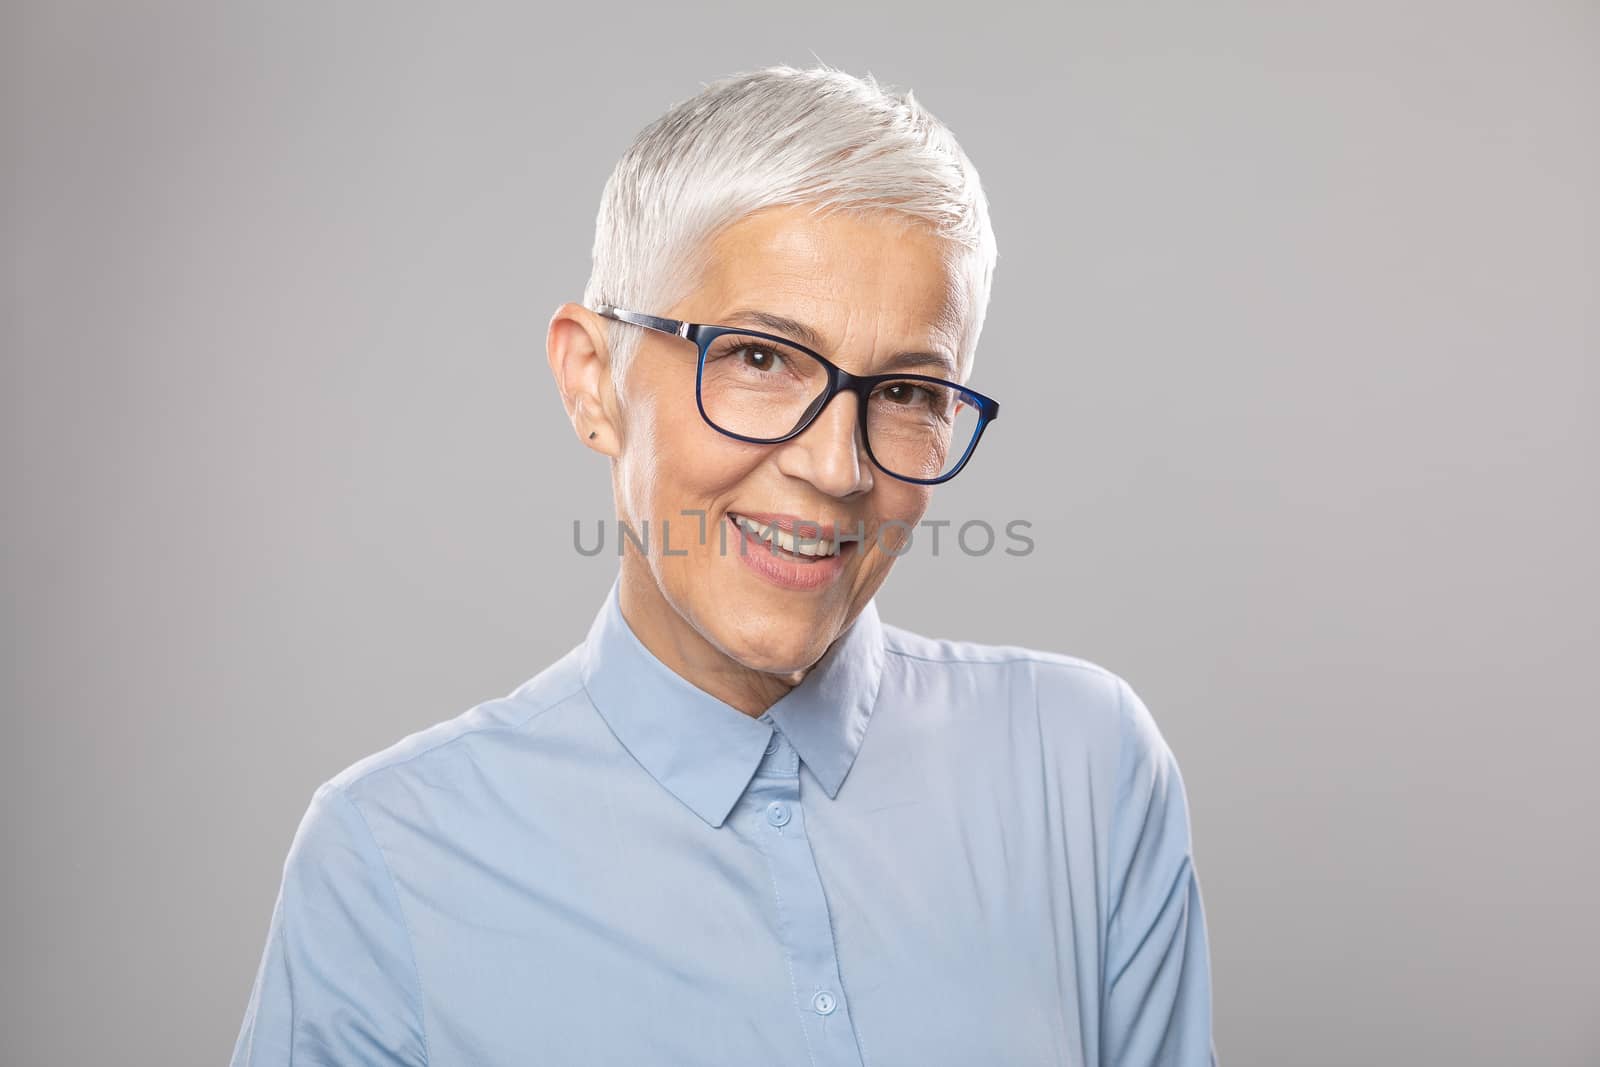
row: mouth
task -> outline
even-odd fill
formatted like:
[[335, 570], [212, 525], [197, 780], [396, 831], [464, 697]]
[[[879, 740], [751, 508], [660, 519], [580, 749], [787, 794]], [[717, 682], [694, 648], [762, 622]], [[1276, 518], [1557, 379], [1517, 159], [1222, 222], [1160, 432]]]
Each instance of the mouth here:
[[749, 515], [730, 511], [725, 513], [732, 526], [752, 546], [778, 557], [803, 566], [836, 561], [860, 543], [859, 531], [799, 519], [793, 516], [770, 514]]
[[839, 586], [849, 572], [848, 560], [861, 548], [862, 530], [812, 522], [790, 515], [770, 513], [739, 513], [728, 511], [725, 518], [739, 540], [733, 554], [747, 571], [775, 587], [803, 595], [823, 595]]

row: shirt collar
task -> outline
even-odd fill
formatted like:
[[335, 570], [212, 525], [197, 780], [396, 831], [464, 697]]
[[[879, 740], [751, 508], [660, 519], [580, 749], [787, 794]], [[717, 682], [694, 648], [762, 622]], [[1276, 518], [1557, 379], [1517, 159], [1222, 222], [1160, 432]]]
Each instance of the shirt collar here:
[[[720, 827], [755, 773], [774, 729], [767, 722], [750, 716], [693, 685], [662, 663], [637, 637], [620, 611], [620, 575], [594, 619], [583, 647], [582, 678], [591, 699], [619, 741], [656, 780], [713, 827]], [[769, 708], [766, 717], [777, 725], [830, 798], [836, 797], [862, 743], [877, 695], [885, 658], [884, 636], [874, 600], [870, 600], [802, 681]]]

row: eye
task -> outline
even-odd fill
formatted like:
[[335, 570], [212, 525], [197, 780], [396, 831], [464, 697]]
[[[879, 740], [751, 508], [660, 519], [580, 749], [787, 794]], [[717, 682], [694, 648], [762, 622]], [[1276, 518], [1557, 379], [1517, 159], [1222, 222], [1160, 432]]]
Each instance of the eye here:
[[885, 386], [880, 391], [880, 396], [892, 404], [908, 406], [918, 405], [923, 406], [931, 405], [937, 398], [933, 389], [911, 382], [896, 382]]
[[747, 343], [740, 346], [731, 353], [746, 367], [754, 371], [768, 372], [783, 366], [785, 362], [784, 357], [772, 348]]

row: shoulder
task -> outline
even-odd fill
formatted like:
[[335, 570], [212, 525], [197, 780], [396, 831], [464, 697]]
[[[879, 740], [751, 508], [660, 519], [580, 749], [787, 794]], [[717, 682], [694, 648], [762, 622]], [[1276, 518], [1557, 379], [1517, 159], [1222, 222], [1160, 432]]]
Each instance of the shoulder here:
[[578, 649], [574, 649], [505, 696], [484, 701], [457, 715], [410, 734], [348, 765], [323, 784], [322, 789], [342, 792], [353, 799], [396, 787], [403, 789], [419, 782], [429, 782], [465, 760], [469, 762], [538, 728], [539, 723], [585, 697], [578, 662]]
[[940, 678], [940, 689], [966, 695], [983, 714], [992, 714], [1003, 706], [1036, 716], [1041, 740], [1048, 747], [1091, 753], [1097, 764], [1128, 765], [1169, 760], [1170, 753], [1152, 714], [1133, 686], [1120, 674], [1090, 659], [1065, 652], [1018, 645], [930, 637], [896, 625], [883, 625], [888, 660], [902, 671]]

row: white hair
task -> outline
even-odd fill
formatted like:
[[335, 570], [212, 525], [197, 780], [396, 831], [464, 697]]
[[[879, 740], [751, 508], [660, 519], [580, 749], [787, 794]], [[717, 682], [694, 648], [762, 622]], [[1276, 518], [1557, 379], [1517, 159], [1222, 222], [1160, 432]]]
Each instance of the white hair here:
[[[592, 272], [583, 299], [591, 309], [603, 303], [656, 315], [687, 297], [699, 279], [710, 240], [723, 228], [758, 210], [783, 205], [809, 205], [820, 211], [890, 211], [926, 225], [952, 243], [966, 277], [971, 308], [966, 316], [958, 362], [969, 370], [987, 308], [997, 253], [985, 197], [977, 172], [950, 131], [906, 91], [902, 96], [885, 89], [869, 74], [864, 79], [824, 66], [805, 70], [777, 65], [717, 80], [646, 127], [623, 155], [606, 183], [597, 217]], [[608, 338], [615, 374], [637, 347], [641, 329], [608, 320]]]

